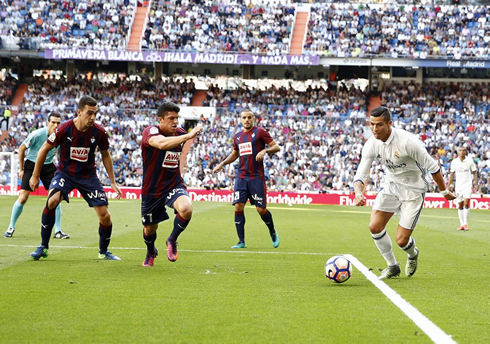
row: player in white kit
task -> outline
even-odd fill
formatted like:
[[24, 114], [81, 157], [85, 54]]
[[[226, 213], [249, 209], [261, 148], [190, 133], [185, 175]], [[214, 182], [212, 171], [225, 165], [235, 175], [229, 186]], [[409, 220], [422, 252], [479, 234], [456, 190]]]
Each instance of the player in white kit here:
[[450, 186], [456, 176], [455, 191], [457, 196], [456, 200], [458, 204], [458, 214], [460, 222], [460, 226], [458, 230], [468, 231], [468, 220], [469, 216], [471, 195], [478, 186], [478, 178], [477, 169], [473, 160], [467, 156], [467, 149], [464, 147], [458, 147], [458, 158], [454, 159], [451, 163], [449, 180], [448, 181], [448, 186]]
[[430, 172], [442, 195], [448, 200], [456, 199], [454, 195], [448, 190], [438, 164], [427, 152], [422, 141], [412, 134], [404, 130], [392, 127], [391, 112], [385, 107], [379, 107], [372, 110], [370, 117], [370, 126], [373, 136], [368, 139], [363, 147], [361, 160], [354, 178], [355, 206], [363, 206], [367, 203], [363, 191], [365, 182], [368, 177], [372, 163], [375, 159], [381, 162], [385, 168], [385, 179], [373, 205], [369, 227], [375, 243], [388, 265], [381, 273], [379, 279], [397, 277], [400, 273], [400, 268], [392, 249], [392, 242], [385, 228], [388, 222], [395, 213], [399, 214], [400, 218], [396, 233], [396, 241], [399, 247], [406, 252], [408, 257], [405, 272], [409, 278], [416, 272], [419, 253], [412, 235], [424, 204], [425, 194], [428, 190], [429, 186], [427, 171]]

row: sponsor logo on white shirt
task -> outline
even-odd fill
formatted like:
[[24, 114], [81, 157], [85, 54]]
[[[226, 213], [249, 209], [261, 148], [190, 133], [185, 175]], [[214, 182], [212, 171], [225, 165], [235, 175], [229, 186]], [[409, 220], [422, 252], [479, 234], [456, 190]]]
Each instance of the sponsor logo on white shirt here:
[[74, 160], [82, 162], [86, 162], [88, 160], [88, 156], [90, 151], [90, 148], [82, 147], [70, 147], [70, 157], [73, 161]]
[[241, 143], [239, 144], [239, 148], [240, 156], [247, 155], [251, 155], [252, 153], [252, 143], [250, 142], [244, 142], [246, 143]]
[[177, 152], [167, 151], [165, 155], [165, 157], [162, 166], [166, 168], [177, 168], [179, 163], [180, 159], [181, 152]]

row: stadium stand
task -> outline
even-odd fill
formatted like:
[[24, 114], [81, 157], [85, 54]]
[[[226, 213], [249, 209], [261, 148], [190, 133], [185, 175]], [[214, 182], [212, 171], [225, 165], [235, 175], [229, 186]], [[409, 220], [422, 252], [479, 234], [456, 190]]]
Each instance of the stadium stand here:
[[100, 50], [125, 50], [127, 43], [127, 35], [135, 14], [135, 2], [127, 0], [97, 1], [83, 1], [79, 0], [71, 1], [43, 1], [33, 2], [0, 0], [0, 35], [4, 49], [15, 50], [21, 49], [32, 50], [54, 48], [75, 47], [90, 48]]
[[[215, 188], [230, 188], [235, 173], [232, 165], [216, 176], [210, 174], [213, 165], [231, 151], [229, 141], [238, 126], [237, 115], [242, 108], [251, 108], [259, 117], [260, 125], [265, 126], [284, 148], [280, 153], [267, 160], [269, 189], [275, 190], [352, 193], [352, 176], [358, 162], [362, 144], [369, 131], [366, 127], [366, 119], [375, 101], [390, 108], [394, 114], [394, 125], [415, 133], [424, 141], [429, 152], [439, 160], [446, 173], [458, 145], [466, 145], [478, 166], [481, 193], [489, 193], [490, 155], [489, 82], [461, 80], [431, 82], [418, 73], [405, 81], [394, 78], [370, 80], [372, 85], [356, 86], [353, 79], [335, 78], [335, 68], [325, 67], [331, 74], [317, 83], [313, 75], [301, 88], [295, 84], [300, 78], [295, 70], [287, 67], [283, 80], [262, 79], [254, 84], [235, 76], [227, 87], [206, 75], [207, 89], [197, 91], [195, 83], [200, 77], [164, 76], [160, 82], [144, 73], [127, 73], [134, 65], [110, 81], [99, 79], [95, 69], [104, 69], [98, 63], [88, 72], [56, 77], [27, 76], [29, 86], [17, 115], [11, 118], [8, 134], [1, 144], [2, 151], [14, 151], [30, 131], [41, 126], [48, 112], [57, 110], [69, 118], [74, 115], [74, 105], [80, 96], [90, 94], [100, 101], [100, 123], [110, 131], [118, 183], [138, 187], [141, 183], [141, 153], [139, 147], [142, 130], [151, 123], [151, 115], [160, 102], [170, 100], [185, 106], [192, 104], [218, 108], [217, 117], [203, 119], [206, 134], [196, 139], [187, 155], [185, 177], [190, 187]], [[241, 1], [153, 0], [148, 2], [123, 0], [101, 1], [44, 1], [0, 0], [0, 49], [9, 52], [2, 56], [12, 57], [10, 51], [19, 50], [34, 51], [52, 48], [77, 48], [107, 50], [139, 50], [128, 44], [136, 10], [144, 7], [148, 14], [140, 43], [143, 50], [250, 54], [276, 56], [292, 53], [291, 43], [300, 5], [302, 14], [307, 13], [308, 30], [304, 36], [303, 51], [293, 53], [332, 57], [409, 58], [418, 60], [445, 59], [458, 62], [462, 59], [489, 59], [490, 11], [488, 6], [474, 4], [463, 6], [424, 2], [417, 5], [400, 3], [366, 4], [362, 3], [294, 4], [289, 1]], [[10, 104], [20, 81], [0, 69], [2, 84], [0, 91], [0, 111]], [[374, 164], [368, 192], [376, 190], [381, 176], [380, 166]]]
[[398, 57], [423, 58], [431, 57], [470, 58], [488, 58], [490, 51], [490, 12], [487, 6], [467, 6], [441, 5], [436, 2], [432, 4], [401, 4], [397, 3], [379, 4], [357, 4], [333, 3], [327, 6], [323, 4], [315, 4], [311, 6], [308, 34], [304, 45], [304, 53], [326, 56], [347, 56], [360, 57], [372, 55]]
[[[206, 134], [195, 141], [187, 155], [187, 162], [184, 176], [189, 186], [212, 189], [232, 187], [235, 170], [233, 166], [227, 166], [224, 171], [215, 176], [210, 173], [213, 166], [224, 159], [231, 150], [230, 139], [238, 127], [238, 114], [244, 107], [251, 107], [258, 116], [260, 125], [267, 128], [283, 148], [280, 153], [267, 160], [268, 186], [271, 190], [314, 192], [352, 192], [352, 177], [358, 163], [363, 142], [369, 130], [366, 126], [366, 94], [355, 87], [348, 89], [344, 84], [337, 89], [308, 88], [304, 91], [272, 87], [261, 91], [242, 87], [231, 91], [221, 89], [211, 82], [205, 102], [215, 99], [228, 99], [219, 105], [219, 116], [203, 120]], [[110, 133], [116, 175], [119, 183], [128, 186], [139, 186], [141, 182], [141, 154], [139, 146], [143, 129], [151, 123], [152, 111], [160, 101], [178, 99], [181, 105], [187, 105], [183, 101], [185, 92], [192, 93], [194, 82], [171, 77], [162, 83], [138, 80], [117, 80], [114, 84], [78, 78], [71, 82], [36, 79], [31, 85], [21, 109], [10, 130], [8, 140], [2, 144], [2, 151], [12, 151], [26, 137], [29, 131], [41, 126], [48, 112], [55, 110], [72, 117], [75, 100], [88, 92], [100, 100], [100, 122]], [[477, 106], [469, 106], [477, 102], [479, 108], [483, 107], [482, 97], [474, 97], [477, 88], [483, 91], [489, 85], [473, 85], [442, 83], [412, 86], [394, 83], [383, 87], [379, 92], [396, 114], [394, 125], [416, 133], [425, 143], [430, 153], [439, 160], [446, 173], [459, 145], [466, 145], [478, 165], [481, 191], [487, 191], [490, 172], [490, 143], [488, 139], [490, 128], [487, 116], [475, 114]], [[375, 164], [372, 170], [372, 179], [367, 191], [376, 191], [382, 174], [381, 167]], [[467, 109], [456, 107], [452, 115], [449, 108], [439, 108], [430, 104], [453, 105], [453, 98], [460, 96]], [[411, 106], [410, 112], [403, 110]], [[163, 92], [149, 91], [157, 89]]]

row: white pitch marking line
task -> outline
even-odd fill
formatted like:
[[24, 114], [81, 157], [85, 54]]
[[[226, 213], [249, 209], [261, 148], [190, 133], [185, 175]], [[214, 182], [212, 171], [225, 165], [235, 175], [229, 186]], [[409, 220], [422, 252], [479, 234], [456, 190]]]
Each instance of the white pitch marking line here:
[[343, 256], [350, 260], [352, 264], [392, 302], [420, 328], [423, 332], [427, 334], [434, 343], [456, 343], [451, 337], [444, 332], [418, 310], [405, 300], [385, 283], [381, 280], [365, 266], [356, 258], [348, 253]]

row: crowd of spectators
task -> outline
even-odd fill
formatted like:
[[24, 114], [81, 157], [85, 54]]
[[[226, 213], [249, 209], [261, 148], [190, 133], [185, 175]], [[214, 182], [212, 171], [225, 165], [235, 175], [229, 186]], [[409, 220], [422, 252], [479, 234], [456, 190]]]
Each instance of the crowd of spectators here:
[[[77, 103], [81, 96], [89, 95], [98, 100], [99, 108], [98, 120], [111, 134], [111, 148], [113, 156], [116, 174], [120, 183], [129, 186], [137, 186], [141, 185], [139, 166], [141, 166], [141, 155], [139, 151], [139, 147], [142, 130], [153, 122], [151, 109], [156, 109], [161, 102], [168, 101], [175, 101], [183, 106], [190, 105], [195, 89], [193, 81], [178, 77], [170, 78], [164, 78], [160, 81], [153, 82], [148, 79], [139, 77], [133, 78], [118, 78], [110, 82], [102, 82], [95, 75], [89, 79], [84, 74], [72, 80], [39, 77], [35, 77], [28, 88], [18, 114], [12, 118], [8, 136], [1, 144], [2, 151], [13, 151], [20, 145], [30, 132], [43, 126], [49, 113], [53, 111], [61, 112], [64, 121], [75, 116]], [[103, 181], [108, 181], [105, 176], [101, 176]]]
[[308, 32], [304, 47], [304, 53], [325, 56], [343, 57], [348, 56], [359, 57], [373, 55], [416, 58], [443, 57], [458, 59], [463, 58], [488, 58], [490, 54], [490, 8], [484, 5], [474, 6], [440, 5], [432, 2], [428, 4], [400, 4], [396, 3], [380, 4], [312, 4]]
[[34, 50], [39, 49], [74, 48], [84, 48], [102, 50], [125, 50], [127, 37], [130, 31], [135, 11], [135, 2], [128, 0], [115, 0], [107, 1], [93, 0], [89, 1], [77, 0], [43, 0], [37, 1], [13, 0], [0, 0], [0, 34], [4, 45], [9, 41], [13, 41], [22, 49]]
[[[440, 57], [456, 59], [464, 58], [487, 59], [490, 54], [490, 9], [483, 5], [461, 5], [449, 4], [439, 5], [437, 1], [414, 4], [394, 3], [322, 3], [300, 5], [304, 8], [311, 6], [307, 32], [303, 53], [323, 56], [346, 57], [379, 56], [421, 58]], [[148, 11], [147, 23], [142, 38], [142, 49], [194, 52], [227, 52], [272, 55], [288, 54], [296, 15], [296, 5], [289, 2], [269, 1], [153, 0]], [[13, 40], [23, 49], [82, 48], [109, 50], [125, 50], [137, 5], [135, 1], [125, 0], [99, 1], [66, 0], [29, 2], [24, 0], [0, 0], [0, 35], [4, 43]]]
[[[261, 116], [259, 125], [264, 126], [271, 134], [282, 148], [280, 152], [265, 160], [268, 190], [285, 191], [318, 192], [323, 193], [338, 192], [349, 194], [353, 191], [353, 176], [359, 161], [363, 144], [370, 131], [363, 119], [345, 119], [310, 116], [306, 117], [271, 116]], [[446, 179], [449, 173], [450, 163], [457, 155], [457, 147], [462, 146], [467, 147], [478, 168], [479, 180], [479, 193], [486, 194], [490, 192], [490, 121], [473, 118], [464, 123], [460, 120], [446, 120], [428, 121], [411, 119], [407, 121], [399, 116], [394, 122], [395, 127], [405, 129], [419, 136], [424, 142], [431, 155], [440, 162]], [[225, 166], [224, 170], [217, 175], [209, 173], [215, 165], [226, 158], [232, 149], [231, 137], [238, 129], [238, 115], [228, 113], [215, 118], [205, 124], [204, 135], [200, 136], [193, 145], [187, 157], [187, 171], [184, 176], [189, 185], [211, 189], [232, 189], [236, 173], [234, 165]], [[379, 188], [383, 177], [382, 165], [375, 162], [371, 170], [370, 182], [367, 186], [367, 192], [375, 193]], [[431, 191], [437, 191], [434, 183]]]
[[303, 90], [299, 90], [291, 85], [285, 86], [276, 85], [272, 82], [268, 87], [261, 89], [244, 85], [231, 89], [224, 89], [215, 84], [211, 84], [207, 90], [206, 95], [202, 105], [224, 108], [233, 113], [237, 109], [248, 108], [258, 115], [271, 114], [278, 117], [283, 116], [293, 117], [298, 116], [344, 117], [365, 118], [366, 114], [368, 98], [368, 92], [352, 85], [346, 86], [341, 82], [338, 87], [332, 83], [326, 86], [314, 85], [309, 85]]
[[262, 4], [254, 4], [250, 2], [247, 6], [241, 1], [215, 1], [207, 0], [203, 1], [193, 0], [176, 1], [154, 0], [148, 15], [148, 23], [144, 35], [142, 45], [143, 49], [214, 53], [225, 52], [251, 53], [255, 54], [274, 55], [288, 54], [289, 50], [290, 40], [295, 14], [295, 9], [294, 5], [273, 1], [266, 1]]
[[[202, 119], [205, 129], [203, 134], [195, 140], [187, 154], [184, 178], [190, 187], [230, 189], [235, 175], [234, 165], [228, 165], [221, 173], [214, 175], [210, 172], [216, 163], [223, 160], [232, 150], [231, 139], [239, 127], [238, 114], [244, 108], [252, 108], [258, 117], [258, 125], [265, 127], [282, 147], [281, 152], [265, 160], [269, 190], [317, 192], [352, 192], [352, 178], [358, 164], [363, 143], [369, 133], [365, 118], [353, 111], [340, 113], [300, 112], [288, 111], [300, 104], [299, 98], [307, 102], [306, 93], [312, 98], [323, 98], [324, 103], [313, 105], [320, 107], [336, 102], [348, 104], [357, 99], [364, 99], [364, 93], [340, 84], [335, 88], [323, 89], [313, 88], [302, 91], [272, 87], [262, 91], [246, 89], [235, 91], [236, 101], [232, 111], [229, 106], [220, 108], [216, 117]], [[17, 117], [13, 117], [8, 139], [1, 143], [2, 151], [14, 151], [30, 131], [42, 126], [49, 111], [60, 111], [66, 120], [74, 115], [74, 105], [80, 96], [90, 94], [99, 100], [100, 112], [97, 121], [109, 131], [117, 181], [122, 185], [141, 186], [141, 153], [140, 146], [142, 130], [153, 123], [156, 107], [162, 101], [174, 101], [175, 86], [180, 83], [182, 89], [192, 89], [193, 81], [172, 78], [156, 83], [141, 80], [117, 79], [116, 83], [108, 85], [95, 79], [78, 78], [72, 81], [34, 80]], [[490, 123], [489, 119], [490, 101], [486, 96], [488, 84], [441, 83], [420, 85], [395, 83], [381, 87], [381, 97], [394, 112], [394, 126], [405, 129], [419, 136], [429, 151], [440, 163], [447, 178], [451, 160], [455, 158], [458, 146], [465, 145], [478, 166], [480, 193], [490, 193]], [[367, 192], [376, 192], [382, 178], [382, 167], [374, 163]], [[209, 96], [229, 93], [210, 83]], [[457, 107], [451, 113], [452, 103], [460, 98], [466, 109]], [[287, 101], [283, 104], [273, 100], [278, 91], [277, 99], [298, 99], [293, 102]], [[281, 112], [267, 110], [276, 102]], [[101, 173], [101, 181], [108, 183], [107, 177]], [[445, 110], [439, 110], [431, 104], [442, 106]], [[403, 110], [407, 107], [412, 107], [409, 112]], [[411, 96], [405, 96], [408, 89]]]
[[9, 72], [3, 73], [0, 70], [0, 82], [2, 83], [2, 87], [0, 89], [0, 111], [3, 112], [3, 108], [11, 104], [14, 95], [18, 85], [17, 79], [11, 76]]

